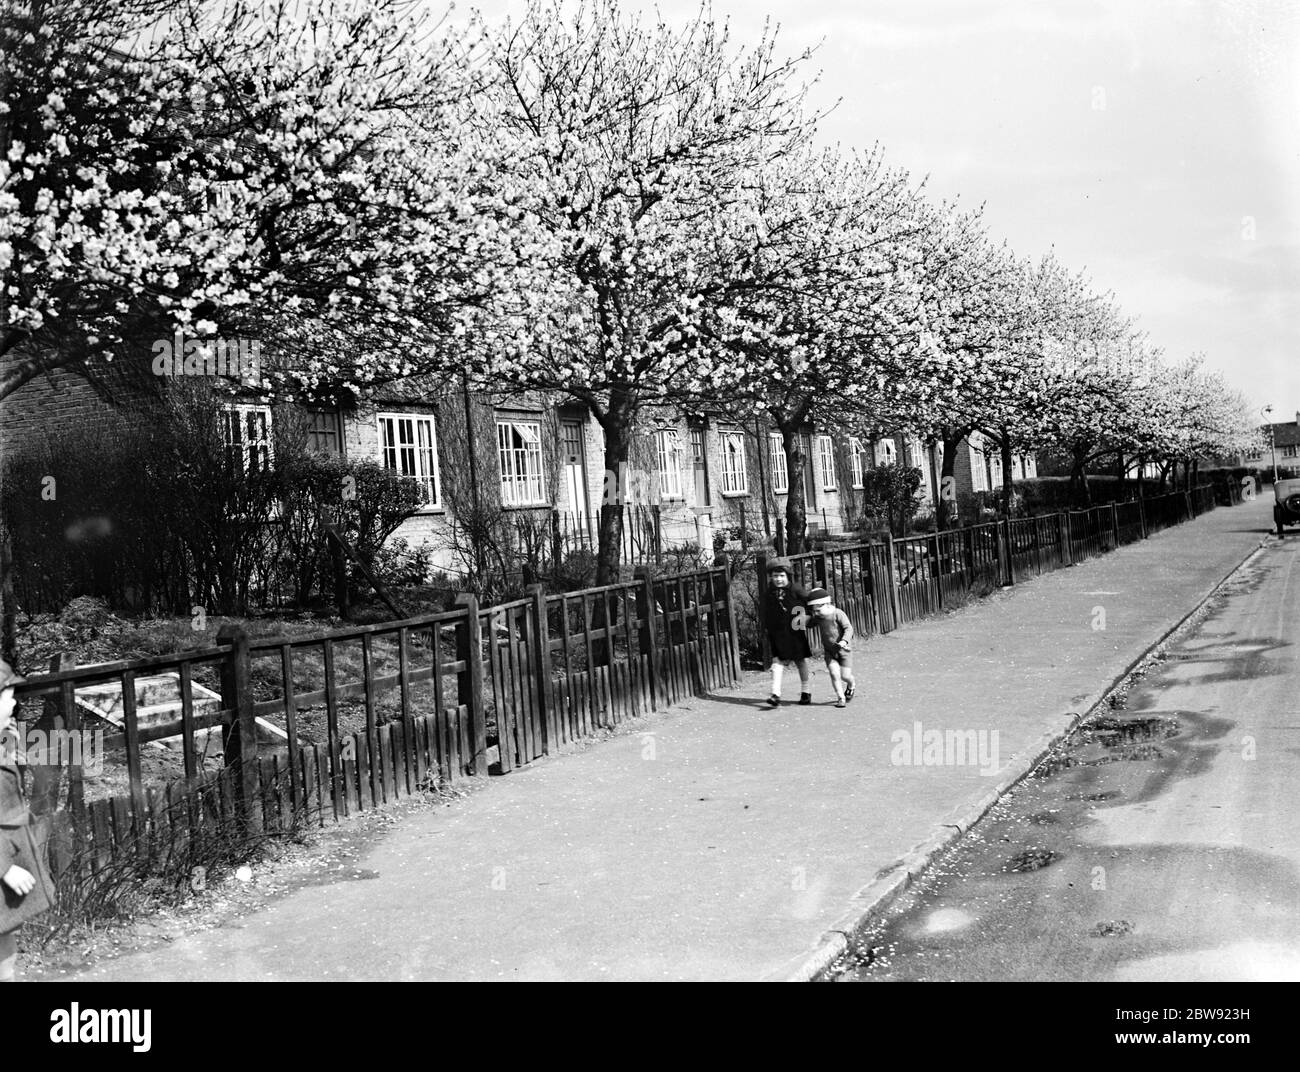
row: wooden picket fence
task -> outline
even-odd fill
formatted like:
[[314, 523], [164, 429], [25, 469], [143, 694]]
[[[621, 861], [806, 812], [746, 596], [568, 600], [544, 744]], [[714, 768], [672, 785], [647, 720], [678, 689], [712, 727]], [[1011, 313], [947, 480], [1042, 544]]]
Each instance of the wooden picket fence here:
[[[789, 556], [797, 585], [826, 588], [833, 604], [845, 611], [859, 635], [886, 633], [995, 588], [1088, 560], [1214, 509], [1216, 505], [1241, 502], [1240, 490], [1226, 494], [1204, 484], [1189, 491], [1040, 516], [999, 520], [936, 533], [855, 544], [827, 545], [822, 549]], [[811, 626], [807, 634], [814, 654], [821, 652], [820, 630]], [[767, 556], [758, 555], [757, 568], [760, 579], [765, 575]]]
[[642, 570], [634, 581], [569, 593], [549, 593], [534, 585], [526, 599], [484, 608], [468, 594], [449, 612], [298, 637], [249, 638], [239, 626], [222, 629], [214, 646], [145, 659], [78, 667], [62, 656], [48, 674], [31, 675], [16, 691], [26, 726], [67, 736], [104, 728], [85, 705], [90, 694], [115, 696], [117, 720], [93, 752], [113, 769], [120, 792], [103, 792], [103, 778], [92, 779], [100, 796], [88, 800], [87, 752], [30, 764], [27, 779], [30, 803], [47, 829], [51, 869], [61, 879], [83, 880], [117, 864], [183, 868], [224, 838], [247, 838], [330, 822], [439, 786], [510, 771], [631, 718], [737, 681], [739, 656], [728, 569], [717, 567], [660, 578]]

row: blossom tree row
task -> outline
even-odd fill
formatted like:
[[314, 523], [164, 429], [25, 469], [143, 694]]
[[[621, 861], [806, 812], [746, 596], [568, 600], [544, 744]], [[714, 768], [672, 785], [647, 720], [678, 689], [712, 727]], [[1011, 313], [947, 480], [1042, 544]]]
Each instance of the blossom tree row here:
[[[1051, 256], [1031, 263], [988, 234], [980, 212], [935, 202], [877, 147], [865, 152], [821, 146], [805, 98], [808, 55], [783, 56], [771, 34], [744, 48], [706, 7], [680, 24], [626, 12], [613, 0], [572, 5], [536, 0], [513, 23], [431, 21], [400, 0], [0, 0], [0, 302], [0, 400], [52, 367], [96, 378], [114, 363], [140, 360], [144, 342], [172, 331], [255, 335], [274, 356], [259, 387], [283, 397], [348, 399], [395, 378], [455, 376], [485, 388], [558, 391], [585, 404], [603, 429], [606, 472], [623, 473], [637, 428], [656, 408], [725, 406], [735, 415], [764, 417], [781, 433], [790, 473], [803, 466], [800, 430], [811, 424], [863, 437], [905, 429], [942, 448], [941, 486], [948, 488], [959, 443], [977, 430], [1001, 452], [1007, 476], [1014, 453], [1052, 446], [1068, 450], [1079, 472], [1100, 456], [1182, 460], [1236, 449], [1253, 434], [1245, 401], [1195, 360], [1169, 365], [1112, 300]], [[616, 492], [601, 505], [597, 581], [616, 577], [624, 513]], [[800, 548], [807, 509], [795, 479], [785, 507], [790, 549]]]

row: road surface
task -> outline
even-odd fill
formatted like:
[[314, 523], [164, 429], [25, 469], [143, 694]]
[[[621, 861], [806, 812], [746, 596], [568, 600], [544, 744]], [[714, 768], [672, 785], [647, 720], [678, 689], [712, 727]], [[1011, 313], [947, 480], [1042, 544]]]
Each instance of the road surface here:
[[1024, 782], [944, 858], [866, 940], [857, 963], [842, 969], [841, 980], [1300, 980], [1300, 662], [1295, 641], [1300, 612], [1300, 538], [1269, 543], [1220, 591], [1204, 621], [1172, 644], [1154, 669], [1138, 680], [1123, 702], [1055, 762]]

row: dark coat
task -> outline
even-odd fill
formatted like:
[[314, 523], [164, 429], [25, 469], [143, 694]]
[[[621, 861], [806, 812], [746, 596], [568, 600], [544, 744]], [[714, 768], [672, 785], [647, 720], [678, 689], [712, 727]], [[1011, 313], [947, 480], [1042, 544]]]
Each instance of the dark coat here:
[[39, 842], [35, 838], [30, 816], [21, 792], [20, 773], [15, 765], [0, 764], [0, 878], [15, 864], [36, 875], [37, 885], [29, 894], [20, 898], [6, 885], [0, 882], [0, 934], [9, 933], [33, 916], [49, 908], [51, 884]]
[[769, 587], [763, 596], [762, 609], [762, 620], [773, 658], [786, 662], [810, 658], [811, 652], [806, 630], [794, 628], [794, 610], [803, 604], [806, 590], [796, 585], [789, 585], [780, 589]]

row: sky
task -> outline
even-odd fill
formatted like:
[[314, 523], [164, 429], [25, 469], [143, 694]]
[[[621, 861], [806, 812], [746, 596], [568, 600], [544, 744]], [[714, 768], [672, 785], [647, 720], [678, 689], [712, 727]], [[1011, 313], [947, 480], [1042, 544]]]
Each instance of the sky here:
[[[931, 197], [984, 206], [989, 230], [1026, 256], [1052, 251], [1073, 270], [1087, 269], [1099, 291], [1110, 291], [1172, 361], [1200, 351], [1259, 407], [1272, 404], [1274, 421], [1298, 419], [1300, 398], [1300, 5], [1284, 0], [713, 0], [714, 17], [728, 19], [737, 43], [757, 42], [766, 18], [778, 27], [778, 49], [793, 54], [812, 47], [810, 106], [835, 109], [821, 122], [820, 141], [865, 149], [879, 141], [890, 161], [926, 178]], [[695, 0], [661, 0], [657, 8], [668, 20], [686, 19], [698, 9]], [[521, 10], [515, 0], [483, 0], [473, 6], [490, 19]], [[623, 0], [626, 9], [653, 12], [653, 4]]]

